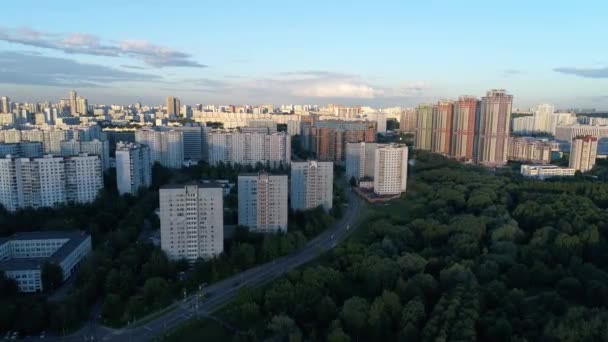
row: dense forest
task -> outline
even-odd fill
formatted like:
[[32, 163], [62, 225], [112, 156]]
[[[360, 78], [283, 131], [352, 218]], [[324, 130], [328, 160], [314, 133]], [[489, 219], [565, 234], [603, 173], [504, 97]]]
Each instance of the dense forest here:
[[[101, 314], [100, 323], [116, 327], [126, 325], [167, 306], [185, 293], [190, 293], [203, 283], [211, 283], [256, 265], [293, 252], [332, 223], [335, 217], [341, 217], [346, 196], [342, 187], [335, 185], [334, 207], [330, 213], [318, 208], [302, 212], [289, 212], [288, 234], [252, 234], [243, 227], [237, 227], [233, 236], [225, 241], [223, 254], [213, 260], [199, 260], [193, 266], [183, 261], [170, 261], [162, 250], [147, 239], [145, 234], [159, 227], [159, 220], [154, 211], [158, 206], [158, 187], [168, 183], [182, 183], [199, 179], [226, 179], [235, 183], [239, 173], [256, 171], [267, 169], [263, 165], [249, 166], [232, 166], [221, 164], [213, 168], [205, 164], [180, 170], [169, 170], [157, 164], [153, 169], [153, 186], [134, 196], [117, 196], [115, 180], [108, 178], [105, 188], [94, 203], [86, 205], [67, 205], [59, 208], [25, 209], [13, 213], [0, 209], [0, 236], [6, 236], [15, 232], [35, 230], [84, 230], [92, 234], [94, 250], [83, 262], [72, 284], [67, 286], [64, 296], [54, 296], [53, 292], [37, 294], [18, 294], [14, 281], [7, 279], [0, 271], [0, 331], [15, 330], [27, 336], [47, 329], [63, 335], [79, 327], [93, 314]], [[235, 189], [225, 200], [225, 207], [234, 215], [237, 204]], [[268, 169], [272, 173], [288, 173], [287, 168]]]
[[[541, 181], [525, 179], [509, 169], [495, 171], [459, 163], [426, 153], [416, 153], [414, 164], [411, 168], [407, 194], [401, 199], [386, 205], [376, 205], [369, 208], [355, 235], [317, 262], [292, 272], [262, 289], [248, 289], [241, 292], [235, 301], [215, 314], [215, 319], [225, 321], [224, 336], [235, 341], [271, 340], [278, 341], [328, 340], [333, 341], [607, 341], [608, 334], [608, 184], [586, 177]], [[189, 324], [168, 337], [168, 341], [183, 341], [202, 338], [209, 331], [210, 319]]]

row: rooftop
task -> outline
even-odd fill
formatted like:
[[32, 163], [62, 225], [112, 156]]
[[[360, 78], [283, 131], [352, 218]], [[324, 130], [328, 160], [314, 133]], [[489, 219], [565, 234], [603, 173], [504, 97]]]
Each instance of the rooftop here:
[[191, 182], [183, 184], [169, 184], [161, 186], [160, 189], [182, 189], [187, 186], [191, 186], [196, 185], [200, 188], [224, 188], [223, 184], [213, 181], [208, 181], [204, 182]]

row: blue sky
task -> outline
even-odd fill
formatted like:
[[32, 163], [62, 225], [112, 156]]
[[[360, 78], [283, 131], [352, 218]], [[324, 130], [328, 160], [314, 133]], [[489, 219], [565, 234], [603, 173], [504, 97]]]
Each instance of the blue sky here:
[[93, 102], [133, 103], [139, 101], [159, 105], [168, 94], [177, 96], [187, 103], [232, 103], [236, 104], [289, 103], [336, 103], [381, 106], [412, 106], [417, 103], [468, 94], [480, 96], [489, 88], [505, 88], [515, 96], [515, 106], [524, 108], [547, 101], [561, 107], [585, 107], [608, 108], [608, 28], [605, 22], [608, 5], [602, 1], [343, 1], [81, 1], [22, 1], [3, 3], [3, 20], [0, 24], [0, 93], [18, 101], [55, 100], [74, 88]]

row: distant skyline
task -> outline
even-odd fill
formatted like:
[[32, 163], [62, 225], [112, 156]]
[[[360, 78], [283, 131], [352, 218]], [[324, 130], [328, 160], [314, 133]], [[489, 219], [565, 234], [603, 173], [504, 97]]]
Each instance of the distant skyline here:
[[604, 42], [608, 32], [605, 22], [608, 4], [598, 0], [581, 3], [566, 1], [513, 1], [500, 3], [483, 1], [426, 1], [422, 2], [390, 1], [222, 1], [59, 1], [47, 2], [23, 0], [3, 4], [3, 19], [0, 23], [0, 96], [8, 96], [17, 101], [57, 101], [74, 89], [94, 103], [130, 103], [163, 104], [167, 96], [178, 96], [183, 104], [205, 103], [224, 104], [323, 104], [331, 103], [380, 107], [408, 106], [471, 94], [481, 98], [489, 88], [503, 88], [514, 95], [514, 108], [526, 108], [549, 102], [558, 108], [577, 107], [608, 109], [608, 47]]

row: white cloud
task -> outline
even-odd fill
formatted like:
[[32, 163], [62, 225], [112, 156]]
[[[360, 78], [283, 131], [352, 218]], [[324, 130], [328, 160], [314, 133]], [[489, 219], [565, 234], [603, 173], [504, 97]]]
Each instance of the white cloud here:
[[158, 67], [206, 67], [193, 59], [192, 55], [143, 40], [126, 40], [117, 42], [103, 41], [100, 37], [87, 33], [77, 33], [59, 34], [37, 31], [25, 27], [16, 29], [0, 28], [0, 41], [61, 51], [67, 53], [119, 57], [131, 57], [142, 61], [149, 66]]

